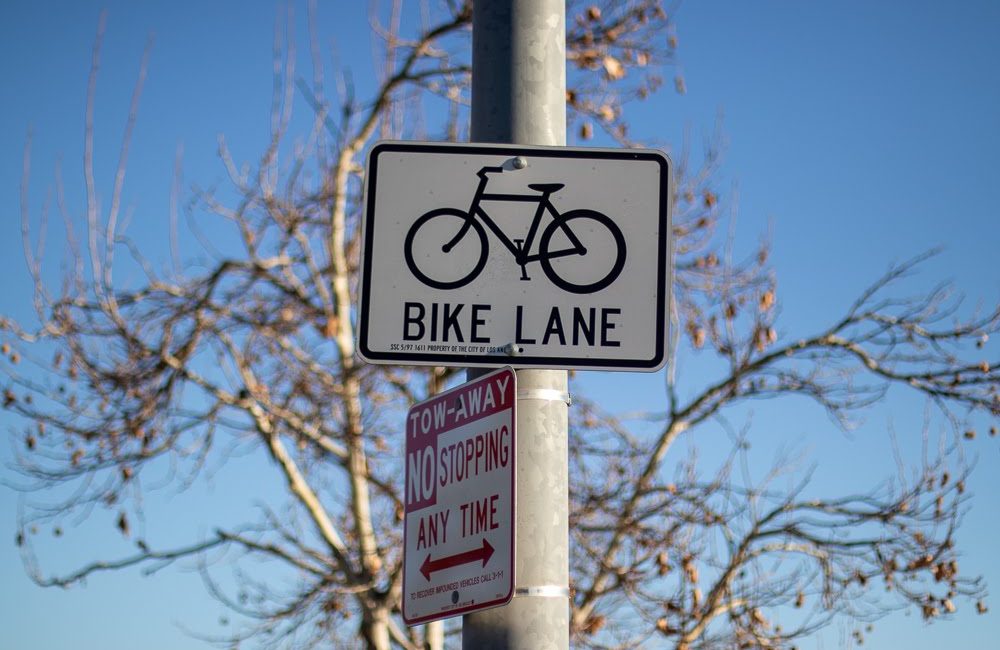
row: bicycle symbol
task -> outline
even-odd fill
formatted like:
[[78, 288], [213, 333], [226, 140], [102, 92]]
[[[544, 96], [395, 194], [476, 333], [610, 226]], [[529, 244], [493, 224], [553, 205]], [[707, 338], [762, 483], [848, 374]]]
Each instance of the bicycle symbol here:
[[[529, 280], [526, 264], [538, 261], [545, 275], [553, 284], [568, 292], [583, 294], [600, 291], [614, 282], [624, 268], [626, 253], [625, 240], [619, 227], [606, 214], [588, 209], [575, 209], [561, 214], [549, 199], [551, 195], [564, 187], [562, 183], [537, 183], [526, 186], [539, 194], [498, 194], [485, 192], [489, 174], [502, 173], [505, 168], [485, 166], [476, 173], [480, 180], [470, 207], [467, 211], [449, 207], [433, 209], [419, 217], [408, 230], [404, 243], [404, 258], [411, 273], [428, 287], [447, 290], [461, 287], [473, 281], [483, 270], [487, 262], [489, 247], [485, 224], [512, 255], [521, 269], [521, 280]], [[524, 239], [510, 239], [483, 207], [482, 201], [536, 202], [538, 206]], [[536, 253], [530, 252], [545, 212], [551, 213], [552, 219], [540, 234]], [[428, 252], [421, 257], [415, 257], [414, 250]], [[608, 254], [611, 243], [614, 247], [614, 255]]]

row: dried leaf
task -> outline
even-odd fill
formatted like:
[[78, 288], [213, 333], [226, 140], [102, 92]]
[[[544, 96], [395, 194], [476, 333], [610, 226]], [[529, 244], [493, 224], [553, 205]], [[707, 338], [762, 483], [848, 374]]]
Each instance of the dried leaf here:
[[771, 309], [775, 303], [775, 294], [773, 290], [768, 290], [761, 295], [759, 303], [759, 309], [761, 312], [765, 312]]
[[686, 574], [689, 581], [693, 583], [697, 583], [699, 579], [699, 571], [692, 556], [688, 555], [682, 559], [682, 567]]
[[602, 61], [604, 69], [609, 80], [617, 80], [622, 79], [625, 75], [625, 68], [619, 60], [612, 56], [606, 55]]
[[587, 619], [583, 627], [583, 632], [586, 634], [595, 634], [603, 628], [606, 620], [604, 616], [598, 615], [593, 615]]
[[659, 575], [663, 576], [670, 572], [672, 568], [669, 562], [669, 554], [665, 551], [661, 551], [657, 556], [656, 560]]
[[330, 340], [336, 337], [339, 326], [339, 322], [337, 316], [332, 316], [324, 320], [323, 327], [323, 335]]

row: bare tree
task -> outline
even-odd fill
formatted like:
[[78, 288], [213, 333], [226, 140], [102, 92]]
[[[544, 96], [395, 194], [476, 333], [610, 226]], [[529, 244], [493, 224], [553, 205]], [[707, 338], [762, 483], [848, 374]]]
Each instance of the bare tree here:
[[[33, 246], [28, 198], [30, 146], [26, 148], [21, 222], [27, 263], [34, 279], [36, 324], [3, 319], [4, 405], [28, 426], [17, 461], [23, 488], [55, 501], [24, 513], [18, 540], [30, 575], [42, 586], [69, 586], [103, 571], [143, 565], [153, 571], [185, 557], [199, 560], [209, 592], [247, 621], [224, 645], [256, 638], [269, 647], [341, 644], [381, 649], [439, 647], [442, 629], [408, 629], [401, 623], [401, 418], [406, 406], [441, 389], [455, 371], [366, 365], [356, 360], [352, 311], [358, 264], [363, 156], [377, 137], [464, 139], [468, 114], [470, 1], [449, 0], [414, 28], [404, 28], [402, 2], [372, 9], [370, 27], [383, 53], [376, 92], [359, 99], [345, 72], [329, 97], [313, 19], [311, 81], [297, 76], [294, 46], [276, 37], [270, 144], [255, 165], [238, 165], [221, 138], [218, 153], [232, 185], [224, 190], [193, 188], [196, 208], [227, 225], [233, 236], [225, 254], [205, 242], [206, 264], [157, 270], [131, 242], [123, 225], [121, 199], [131, 133], [136, 120], [145, 63], [133, 98], [109, 205], [102, 209], [94, 179], [93, 111], [103, 27], [98, 31], [88, 91], [84, 172], [87, 217], [79, 241], [67, 216], [71, 257], [64, 283], [54, 288], [43, 280], [41, 245]], [[596, 647], [785, 648], [841, 615], [868, 621], [901, 606], [915, 606], [928, 619], [949, 616], [964, 597], [984, 611], [984, 585], [958, 571], [957, 532], [966, 495], [961, 440], [972, 417], [1000, 415], [1000, 362], [980, 361], [975, 352], [998, 327], [997, 310], [959, 323], [960, 302], [945, 285], [911, 298], [894, 297], [897, 280], [917, 269], [923, 257], [893, 267], [824, 331], [785, 342], [776, 335], [777, 297], [766, 244], [749, 260], [733, 261], [716, 232], [720, 219], [710, 156], [702, 169], [682, 168], [675, 203], [677, 345], [691, 346], [723, 363], [716, 381], [680, 391], [671, 376], [661, 405], [650, 407], [656, 430], [639, 429], [578, 396], [572, 419], [572, 633], [576, 644]], [[841, 423], [880, 401], [892, 384], [923, 394], [947, 418], [957, 437], [916, 467], [886, 465], [890, 477], [864, 494], [811, 496], [807, 472], [782, 461], [762, 483], [740, 480], [733, 471], [747, 457], [746, 433], [735, 436], [729, 460], [710, 470], [670, 453], [681, 436], [696, 436], [705, 423], [746, 400], [802, 395], [814, 399]], [[214, 530], [180, 548], [143, 538], [126, 557], [102, 558], [63, 575], [46, 574], [32, 552], [30, 528], [103, 508], [116, 513], [118, 533], [127, 537], [142, 505], [143, 475], [168, 463], [172, 486], [189, 486], [209, 462], [221, 463], [234, 450], [264, 455], [288, 489], [285, 503], [240, 526]], [[628, 131], [627, 106], [657, 91], [677, 47], [672, 18], [660, 0], [569, 2], [567, 108], [580, 140], [601, 129], [627, 147], [635, 143]], [[286, 151], [295, 98], [305, 100], [313, 119], [300, 147]], [[264, 557], [293, 579], [277, 584], [254, 577], [253, 561]], [[116, 252], [145, 274], [131, 285], [115, 279]], [[236, 587], [215, 578], [219, 566], [241, 566]], [[775, 478], [797, 476], [798, 488], [782, 490]]]

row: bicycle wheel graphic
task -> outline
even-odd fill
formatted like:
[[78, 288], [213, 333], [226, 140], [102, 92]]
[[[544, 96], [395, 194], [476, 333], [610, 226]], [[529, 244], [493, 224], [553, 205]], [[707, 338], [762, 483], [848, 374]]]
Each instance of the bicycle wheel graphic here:
[[453, 208], [440, 208], [425, 213], [413, 223], [404, 240], [404, 258], [411, 273], [427, 286], [445, 290], [459, 288], [471, 282], [483, 269], [487, 261], [488, 245], [486, 232], [481, 224], [463, 211]]
[[544, 273], [552, 283], [566, 291], [581, 294], [591, 293], [604, 289], [616, 280], [624, 266], [626, 255], [625, 239], [619, 227], [607, 216], [602, 213], [587, 209], [578, 209], [564, 213], [553, 220], [542, 233], [539, 244], [539, 260]]

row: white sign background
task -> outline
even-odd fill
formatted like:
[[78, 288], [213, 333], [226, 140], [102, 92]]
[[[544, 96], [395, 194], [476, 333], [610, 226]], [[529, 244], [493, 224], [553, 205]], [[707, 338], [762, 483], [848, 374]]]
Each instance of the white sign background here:
[[[670, 161], [659, 151], [381, 142], [370, 151], [367, 170], [360, 307], [359, 352], [364, 359], [376, 363], [583, 368], [655, 371], [664, 365], [670, 283]], [[541, 196], [528, 184], [561, 183], [564, 187], [550, 195], [551, 204], [562, 214], [575, 209], [594, 210], [610, 217], [623, 234], [626, 250], [623, 270], [610, 285], [594, 293], [571, 293], [552, 283], [537, 260], [526, 263], [527, 282], [513, 255], [484, 223], [490, 256], [478, 276], [462, 288], [433, 289], [412, 274], [403, 255], [406, 237], [413, 224], [428, 211], [448, 207], [468, 212], [480, 180], [476, 173], [485, 166], [504, 167], [505, 172], [489, 174], [485, 192]], [[510, 239], [526, 238], [537, 202], [482, 201], [481, 206]], [[607, 268], [616, 243], [606, 231], [597, 232], [583, 264]], [[439, 248], [443, 241], [413, 254], [419, 260], [450, 264]], [[529, 252], [537, 252], [542, 231], [552, 220], [552, 214], [544, 213]], [[478, 252], [478, 236], [470, 229], [461, 243]], [[526, 168], [516, 169], [511, 165], [518, 155], [528, 162]], [[519, 351], [515, 357], [503, 351], [509, 343]], [[446, 329], [445, 308], [452, 311], [451, 327]], [[570, 225], [585, 228], [590, 220], [580, 219]]]
[[483, 376], [413, 406], [407, 415], [403, 581], [403, 619], [412, 625], [506, 604], [513, 595], [514, 561], [516, 377], [513, 369], [508, 367]]

